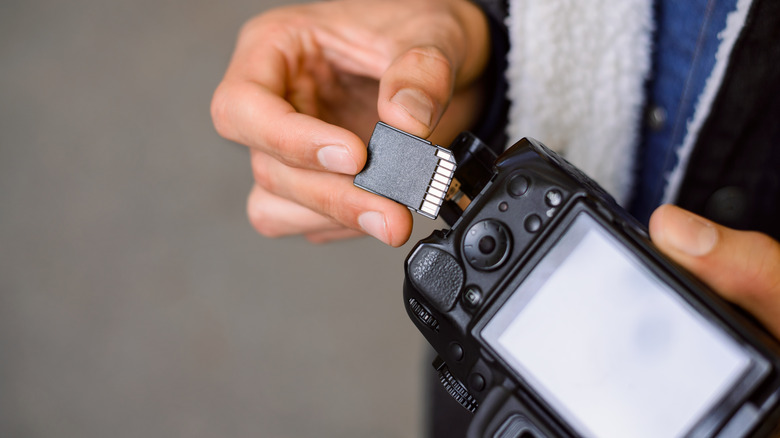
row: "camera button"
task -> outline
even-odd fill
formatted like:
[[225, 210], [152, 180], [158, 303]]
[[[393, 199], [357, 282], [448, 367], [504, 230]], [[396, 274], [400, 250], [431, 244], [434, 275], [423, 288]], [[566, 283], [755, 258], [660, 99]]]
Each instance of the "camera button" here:
[[488, 255], [494, 252], [497, 245], [496, 240], [493, 236], [487, 235], [482, 237], [481, 237], [478, 243], [478, 247], [480, 252], [486, 255]]
[[482, 391], [485, 387], [486, 383], [484, 377], [478, 373], [474, 373], [469, 376], [468, 381], [470, 388], [476, 391]]
[[530, 184], [528, 178], [520, 174], [516, 174], [510, 178], [507, 186], [507, 190], [510, 195], [517, 198], [522, 196], [528, 191]]
[[541, 228], [542, 222], [540, 217], [536, 214], [532, 214], [527, 217], [524, 222], [525, 228], [529, 233], [533, 233], [537, 232]]
[[481, 304], [482, 296], [481, 291], [476, 287], [472, 286], [467, 288], [463, 295], [463, 300], [468, 307], [473, 308], [477, 307]]
[[563, 196], [560, 190], [556, 189], [550, 189], [545, 195], [545, 203], [550, 207], [556, 207], [560, 206], [563, 200]]
[[465, 357], [465, 353], [461, 345], [453, 342], [449, 347], [449, 353], [451, 358], [457, 362], [460, 362]]

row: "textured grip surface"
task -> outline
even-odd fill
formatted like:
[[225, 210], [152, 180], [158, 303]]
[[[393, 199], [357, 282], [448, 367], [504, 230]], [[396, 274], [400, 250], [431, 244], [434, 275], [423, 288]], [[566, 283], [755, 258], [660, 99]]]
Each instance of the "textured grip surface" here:
[[431, 305], [435, 306], [437, 310], [444, 313], [452, 309], [457, 299], [464, 282], [464, 272], [459, 264], [452, 255], [439, 249], [423, 245], [414, 255], [409, 265], [409, 276], [412, 283]]

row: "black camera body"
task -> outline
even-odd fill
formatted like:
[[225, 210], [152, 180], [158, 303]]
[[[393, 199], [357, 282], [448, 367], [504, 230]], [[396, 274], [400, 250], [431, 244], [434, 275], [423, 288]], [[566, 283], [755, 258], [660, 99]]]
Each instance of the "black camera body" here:
[[434, 364], [447, 391], [474, 415], [468, 434], [473, 437], [530, 438], [590, 436], [769, 436], [779, 419], [780, 353], [777, 342], [747, 315], [730, 305], [657, 251], [649, 240], [646, 230], [591, 179], [534, 139], [522, 139], [495, 160], [484, 144], [466, 132], [451, 146], [459, 166], [454, 176], [471, 202], [462, 211], [456, 199], [445, 202], [441, 212], [452, 228], [434, 232], [415, 246], [405, 261], [404, 303], [410, 318], [439, 355]]

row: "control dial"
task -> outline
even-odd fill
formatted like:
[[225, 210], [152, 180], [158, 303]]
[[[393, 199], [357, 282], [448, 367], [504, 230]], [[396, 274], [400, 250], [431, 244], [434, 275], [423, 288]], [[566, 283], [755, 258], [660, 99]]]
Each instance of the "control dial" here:
[[463, 251], [464, 257], [472, 267], [481, 270], [490, 270], [498, 268], [508, 257], [511, 247], [511, 241], [508, 229], [501, 223], [491, 219], [486, 219], [475, 224], [467, 231], [463, 241]]
[[470, 412], [475, 412], [478, 406], [477, 400], [471, 395], [463, 384], [455, 377], [450, 372], [446, 364], [441, 358], [437, 356], [433, 363], [434, 368], [438, 371], [440, 380], [446, 391], [462, 406]]

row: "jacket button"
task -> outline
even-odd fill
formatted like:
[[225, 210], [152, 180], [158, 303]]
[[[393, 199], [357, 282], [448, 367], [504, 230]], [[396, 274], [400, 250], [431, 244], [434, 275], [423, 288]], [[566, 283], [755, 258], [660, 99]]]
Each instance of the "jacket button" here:
[[705, 215], [715, 221], [724, 224], [738, 223], [743, 217], [747, 208], [747, 197], [744, 190], [735, 186], [728, 186], [718, 190], [711, 195], [707, 201], [705, 207]]
[[664, 126], [666, 122], [667, 116], [665, 109], [662, 106], [652, 105], [647, 108], [646, 113], [646, 123], [649, 128], [654, 131], [660, 131]]

